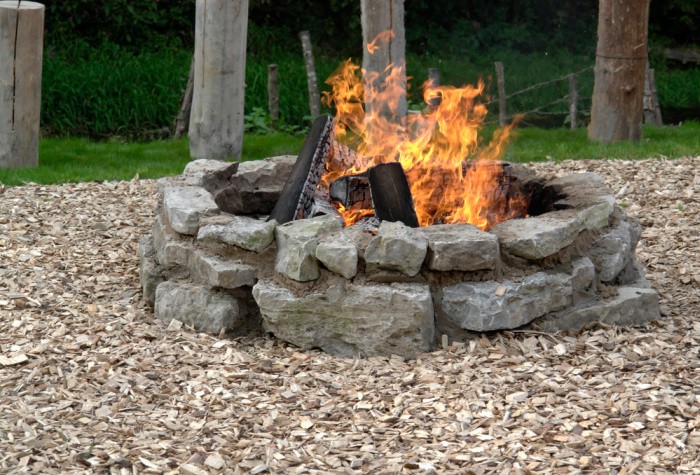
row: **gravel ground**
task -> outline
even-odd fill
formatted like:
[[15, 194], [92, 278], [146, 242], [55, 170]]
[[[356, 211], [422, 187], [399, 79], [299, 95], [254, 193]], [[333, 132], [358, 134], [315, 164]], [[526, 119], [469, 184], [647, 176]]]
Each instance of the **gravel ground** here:
[[700, 157], [673, 160], [581, 161], [532, 165], [542, 173], [597, 172], [606, 179], [621, 205], [642, 221], [643, 235], [637, 251], [653, 287], [660, 292], [662, 317], [643, 328], [595, 327], [576, 334], [551, 335], [530, 331], [491, 334], [407, 361], [399, 358], [346, 359], [298, 349], [266, 336], [224, 340], [185, 329], [165, 328], [140, 301], [137, 248], [138, 238], [150, 232], [157, 189], [153, 181], [0, 188], [0, 472], [5, 473], [418, 473], [620, 473], [645, 472], [700, 473], [700, 268], [699, 251]]

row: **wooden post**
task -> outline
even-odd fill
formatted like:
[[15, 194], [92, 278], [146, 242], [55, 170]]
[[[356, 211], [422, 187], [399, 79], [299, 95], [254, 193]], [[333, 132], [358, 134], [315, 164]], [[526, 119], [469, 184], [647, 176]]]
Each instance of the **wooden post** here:
[[[377, 114], [394, 123], [400, 123], [406, 115], [407, 108], [406, 97], [404, 2], [404, 0], [361, 0], [361, 14], [363, 37], [363, 80], [365, 92], [365, 110], [367, 115]], [[388, 86], [404, 93], [398, 93], [396, 98], [389, 103], [385, 101], [376, 99], [377, 94], [371, 91], [384, 92]], [[388, 66], [393, 66], [393, 74], [389, 74]], [[388, 78], [392, 84], [387, 84]]]
[[568, 77], [569, 85], [569, 108], [570, 128], [573, 130], [577, 128], [577, 112], [578, 94], [576, 82], [576, 75], [571, 73]]
[[647, 46], [649, 7], [649, 0], [599, 0], [598, 34], [595, 69], [595, 76], [591, 112], [591, 121], [588, 131], [589, 138], [601, 142], [609, 142], [625, 140], [639, 141], [642, 137], [643, 98], [645, 70], [647, 62]]
[[279, 91], [278, 68], [277, 64], [270, 64], [268, 67], [268, 84], [267, 88], [268, 94], [268, 107], [271, 120], [271, 128], [275, 130], [278, 124], [280, 115], [279, 106]]
[[36, 167], [39, 162], [38, 151], [40, 120], [44, 19], [45, 6], [37, 2], [12, 0], [0, 2], [0, 168]]
[[244, 99], [248, 0], [196, 0], [194, 78], [193, 100], [189, 131], [190, 153], [194, 159], [241, 159], [244, 124]]
[[649, 68], [647, 65], [645, 76], [643, 105], [644, 113], [644, 123], [652, 125], [659, 126], [663, 125], [660, 108], [658, 102], [656, 91], [654, 74], [654, 70]]
[[440, 85], [441, 76], [439, 68], [429, 68], [428, 71], [428, 80], [430, 84], [432, 87], [436, 87]]
[[309, 31], [302, 31], [299, 35], [301, 40], [307, 77], [310, 113], [313, 120], [320, 115], [320, 101], [318, 89], [317, 80], [310, 36]]
[[505, 87], [505, 79], [503, 63], [500, 61], [496, 61], [495, 66], [497, 78], [497, 83], [499, 102], [499, 126], [504, 127], [507, 122], [507, 102]]
[[188, 130], [191, 112], [194, 80], [194, 56], [191, 61], [187, 83], [181, 99], [180, 108], [173, 125], [173, 139], [179, 139]]

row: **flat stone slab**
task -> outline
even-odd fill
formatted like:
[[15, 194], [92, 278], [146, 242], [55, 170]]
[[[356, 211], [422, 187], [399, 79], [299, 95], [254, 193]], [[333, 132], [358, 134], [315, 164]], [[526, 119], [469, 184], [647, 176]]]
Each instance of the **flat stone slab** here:
[[173, 230], [179, 233], [187, 235], [196, 235], [199, 227], [199, 220], [203, 217], [218, 214], [219, 210], [210, 193], [203, 188], [192, 186], [166, 186], [163, 190], [163, 212]]
[[160, 216], [156, 216], [153, 228], [153, 243], [157, 261], [161, 265], [166, 268], [170, 268], [178, 266], [187, 266], [193, 249], [192, 243], [178, 238], [168, 231], [165, 224]]
[[399, 355], [406, 357], [413, 357], [430, 349], [434, 338], [434, 314], [431, 294], [427, 285], [405, 283], [357, 285], [336, 276], [323, 290], [317, 290], [303, 296], [295, 295], [293, 291], [273, 282], [259, 282], [253, 288], [253, 295], [261, 311], [264, 329], [273, 333], [280, 338], [302, 348], [320, 348], [330, 353], [342, 356]]
[[232, 296], [212, 290], [207, 287], [184, 283], [180, 284], [172, 281], [166, 281], [157, 286], [155, 300], [155, 315], [166, 323], [174, 319], [182, 322], [187, 325], [192, 326], [197, 330], [206, 333], [219, 334], [222, 329], [227, 330], [233, 329], [243, 324], [240, 314], [238, 300]]
[[440, 271], [472, 271], [486, 269], [495, 269], [499, 262], [500, 255], [498, 238], [492, 234], [481, 230], [471, 224], [453, 224], [449, 225], [434, 225], [418, 229], [428, 238], [428, 250], [426, 263], [429, 269]]
[[425, 259], [428, 247], [428, 239], [425, 234], [400, 222], [392, 222], [384, 221], [380, 224], [377, 234], [369, 243], [365, 251], [365, 262], [369, 265], [374, 265], [381, 269], [394, 270], [398, 271], [409, 276], [417, 275]]
[[642, 325], [650, 322], [660, 317], [658, 294], [654, 289], [626, 286], [617, 288], [620, 294], [616, 297], [581, 308], [570, 309], [546, 315], [531, 324], [539, 329], [550, 332], [567, 330], [577, 331], [585, 326], [598, 322], [613, 325]]
[[205, 254], [203, 251], [199, 250], [194, 252], [192, 266], [197, 276], [205, 283], [211, 286], [229, 289], [233, 289], [245, 286], [253, 286], [257, 280], [257, 269], [244, 263]]
[[249, 251], [260, 252], [269, 246], [274, 240], [274, 234], [276, 225], [276, 221], [264, 221], [250, 217], [244, 216], [232, 216], [230, 220], [225, 224], [208, 224], [200, 227], [197, 236], [197, 241], [210, 242], [216, 242], [236, 246]]
[[318, 238], [324, 234], [342, 229], [342, 220], [333, 216], [320, 216], [314, 218], [292, 221], [276, 227], [275, 232], [275, 239], [278, 247], [275, 263], [276, 271], [294, 280], [303, 282], [317, 279], [320, 275], [316, 254]]
[[547, 313], [557, 311], [573, 304], [575, 293], [579, 293], [584, 289], [590, 287], [593, 276], [593, 265], [589, 259], [585, 258], [572, 263], [570, 273], [559, 270], [540, 272], [524, 277], [519, 283], [509, 280], [501, 282], [465, 282], [445, 287], [440, 298], [441, 310], [448, 321], [453, 322], [463, 329], [473, 331], [488, 331], [517, 328]]

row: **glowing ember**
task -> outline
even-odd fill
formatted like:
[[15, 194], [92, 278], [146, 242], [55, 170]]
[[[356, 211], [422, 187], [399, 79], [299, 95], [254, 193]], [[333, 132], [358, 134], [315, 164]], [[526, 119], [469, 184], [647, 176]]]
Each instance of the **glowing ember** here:
[[[334, 133], [336, 141], [349, 145], [357, 151], [360, 157], [352, 167], [346, 168], [330, 156], [322, 182], [325, 187], [339, 177], [360, 173], [377, 164], [392, 161], [399, 161], [406, 172], [420, 226], [442, 223], [471, 223], [484, 230], [510, 218], [523, 215], [526, 204], [523, 198], [515, 196], [506, 197], [501, 189], [502, 168], [493, 161], [501, 156], [510, 133], [510, 127], [497, 131], [488, 146], [480, 147], [479, 135], [487, 109], [478, 99], [484, 91], [484, 85], [481, 81], [474, 87], [433, 86], [429, 81], [423, 85], [424, 99], [427, 104], [436, 104], [420, 114], [410, 113], [405, 117], [396, 119], [399, 99], [405, 92], [404, 65], [388, 67], [381, 75], [365, 74], [365, 89], [358, 66], [347, 60], [326, 82], [332, 86], [332, 91], [324, 94], [324, 102], [336, 109]], [[372, 210], [342, 209], [346, 224], [351, 224], [361, 217], [372, 214]], [[368, 47], [376, 48], [376, 42], [384, 39], [378, 37]], [[369, 104], [365, 113], [365, 101]]]

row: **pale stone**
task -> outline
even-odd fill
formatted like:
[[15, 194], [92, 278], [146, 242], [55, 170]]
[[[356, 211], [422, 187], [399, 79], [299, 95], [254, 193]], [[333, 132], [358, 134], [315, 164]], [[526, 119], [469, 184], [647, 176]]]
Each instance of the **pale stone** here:
[[399, 283], [384, 285], [377, 284], [357, 285], [339, 277], [335, 277], [320, 289], [300, 296], [274, 282], [258, 282], [253, 288], [253, 295], [260, 308], [264, 329], [273, 333], [278, 337], [302, 348], [320, 348], [330, 353], [343, 356], [396, 354], [406, 357], [413, 357], [430, 349], [434, 338], [434, 314], [431, 294], [427, 285]]
[[368, 265], [375, 265], [382, 269], [399, 271], [409, 276], [414, 276], [418, 274], [426, 255], [428, 247], [428, 238], [422, 233], [399, 222], [392, 222], [384, 221], [380, 224], [377, 235], [369, 243], [365, 251], [365, 260]]
[[366, 239], [367, 235], [360, 227], [349, 227], [334, 233], [328, 234], [320, 238], [316, 250], [316, 258], [326, 266], [329, 270], [346, 278], [350, 279], [357, 275], [359, 255], [359, 250], [362, 242]]
[[229, 162], [220, 160], [202, 159], [197, 159], [187, 163], [183, 172], [180, 177], [186, 185], [203, 187], [210, 177], [216, 175], [231, 175], [235, 173], [239, 166], [239, 162]]
[[165, 280], [164, 273], [164, 269], [156, 260], [152, 237], [142, 237], [139, 242], [139, 254], [140, 260], [139, 275], [142, 288], [143, 298], [145, 302], [152, 306], [155, 301], [155, 294], [157, 286]]
[[229, 259], [225, 260], [216, 256], [206, 255], [203, 251], [199, 250], [194, 252], [192, 266], [197, 276], [205, 283], [212, 286], [230, 289], [254, 285], [257, 280], [257, 271], [254, 267], [241, 262], [234, 261]]
[[316, 254], [316, 249], [318, 241], [318, 237], [326, 233], [336, 231], [342, 228], [342, 220], [332, 216], [321, 216], [309, 219], [292, 221], [276, 227], [275, 232], [275, 239], [278, 247], [274, 269], [290, 278], [302, 282], [317, 279], [320, 275]]
[[601, 282], [610, 282], [625, 268], [632, 256], [632, 235], [629, 224], [625, 221], [621, 221], [618, 225], [599, 238], [593, 245], [588, 254], [595, 265]]
[[186, 283], [182, 284], [170, 281], [162, 282], [157, 288], [155, 300], [155, 315], [167, 324], [172, 320], [177, 320], [195, 328], [196, 330], [208, 333], [219, 334], [222, 329], [228, 330], [235, 328], [243, 323], [240, 315], [238, 301], [233, 296], [212, 290], [206, 287]]
[[449, 225], [435, 225], [418, 229], [428, 238], [428, 251], [426, 263], [429, 269], [441, 271], [457, 270], [462, 271], [471, 271], [485, 269], [494, 269], [498, 264], [500, 258], [498, 238], [494, 235], [479, 229], [475, 226], [470, 224], [453, 224]]
[[190, 256], [193, 251], [192, 244], [188, 241], [179, 239], [168, 231], [160, 216], [156, 216], [153, 228], [153, 243], [157, 260], [164, 268], [171, 268], [177, 266], [187, 266]]
[[519, 282], [508, 280], [501, 282], [464, 282], [446, 287], [442, 290], [440, 299], [442, 311], [447, 319], [464, 329], [474, 331], [489, 331], [519, 327], [547, 313], [557, 311], [573, 304], [574, 287], [585, 287], [585, 280], [593, 275], [590, 271], [593, 266], [589, 259], [585, 259], [552, 271], [534, 273], [525, 277]]
[[274, 241], [275, 221], [263, 221], [254, 218], [243, 216], [233, 216], [227, 224], [208, 224], [200, 227], [197, 237], [197, 241], [210, 242], [218, 242], [230, 245], [234, 245], [243, 249], [257, 252], [261, 252], [266, 248]]
[[508, 220], [492, 227], [489, 231], [497, 236], [501, 246], [507, 253], [529, 259], [541, 259], [556, 253], [568, 245], [572, 244], [581, 231], [581, 222], [578, 217], [560, 212], [551, 212], [543, 215], [521, 219]]
[[219, 210], [210, 193], [201, 187], [189, 186], [166, 186], [163, 190], [163, 211], [172, 229], [179, 233], [189, 235], [196, 235], [199, 227], [199, 220], [203, 217], [217, 214]]
[[619, 296], [592, 304], [586, 307], [569, 309], [546, 315], [531, 323], [539, 329], [550, 332], [564, 330], [577, 331], [587, 325], [598, 322], [610, 325], [642, 325], [656, 319], [660, 318], [658, 299], [658, 294], [654, 289], [627, 286], [618, 288]]

